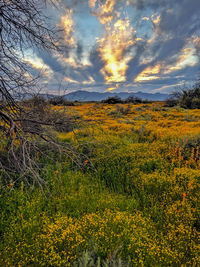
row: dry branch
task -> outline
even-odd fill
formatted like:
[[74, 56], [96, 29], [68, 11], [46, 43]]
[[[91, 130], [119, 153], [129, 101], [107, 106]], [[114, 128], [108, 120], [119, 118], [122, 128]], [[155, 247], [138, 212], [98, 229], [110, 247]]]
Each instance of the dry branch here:
[[[24, 100], [19, 101], [19, 96], [21, 96], [32, 93], [35, 89], [37, 79], [31, 76], [31, 71], [30, 67], [24, 59], [24, 51], [28, 48], [36, 48], [54, 51], [59, 49], [58, 45], [59, 41], [57, 38], [61, 31], [51, 27], [50, 28], [49, 19], [44, 13], [46, 6], [49, 1], [41, 0], [1, 0], [0, 3], [0, 137], [6, 151], [0, 151], [0, 173], [9, 179], [10, 174], [15, 175], [19, 178], [23, 177], [30, 184], [38, 183], [42, 188], [45, 182], [40, 176], [41, 166], [37, 159], [38, 153], [48, 156], [50, 152], [57, 153], [61, 153], [69, 158], [79, 166], [81, 163], [77, 154], [69, 144], [60, 143], [57, 139], [55, 134], [53, 134], [56, 130], [63, 131], [70, 128], [72, 130], [77, 122], [71, 120], [68, 116], [52, 111], [45, 101], [36, 97], [30, 101]], [[52, 5], [56, 2], [50, 1]]]

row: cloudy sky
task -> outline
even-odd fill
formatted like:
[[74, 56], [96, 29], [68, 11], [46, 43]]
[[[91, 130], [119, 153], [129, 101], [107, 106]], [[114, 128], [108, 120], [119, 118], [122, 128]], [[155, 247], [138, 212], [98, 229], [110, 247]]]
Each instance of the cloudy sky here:
[[200, 75], [200, 0], [78, 0], [60, 0], [59, 7], [49, 8], [45, 11], [55, 26], [64, 28], [64, 51], [60, 53], [49, 53], [37, 50], [26, 52], [26, 59], [31, 65], [35, 72], [41, 73], [44, 90], [54, 93], [58, 90], [70, 92], [70, 91], [83, 90], [103, 92], [107, 91], [118, 92], [122, 91], [135, 92], [139, 91], [150, 92], [170, 92], [179, 86], [192, 84]]

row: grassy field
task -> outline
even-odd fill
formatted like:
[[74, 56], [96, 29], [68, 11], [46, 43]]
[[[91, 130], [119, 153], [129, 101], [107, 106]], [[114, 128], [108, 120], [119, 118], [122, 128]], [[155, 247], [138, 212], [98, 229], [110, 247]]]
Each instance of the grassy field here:
[[[73, 131], [66, 133], [58, 133], [59, 138], [64, 142], [69, 142], [81, 153], [88, 156], [88, 160], [84, 160], [81, 170], [75, 167], [70, 160], [59, 158], [52, 160], [46, 160], [45, 165], [41, 172], [41, 177], [48, 182], [43, 192], [38, 188], [31, 189], [22, 182], [15, 183], [11, 181], [5, 190], [1, 190], [0, 205], [0, 266], [179, 266], [183, 265], [194, 266], [200, 265], [200, 111], [177, 108], [167, 108], [161, 103], [130, 105], [126, 104], [113, 105], [93, 103], [86, 103], [67, 108], [68, 115], [77, 117], [82, 123]], [[56, 109], [62, 109], [59, 105]]]

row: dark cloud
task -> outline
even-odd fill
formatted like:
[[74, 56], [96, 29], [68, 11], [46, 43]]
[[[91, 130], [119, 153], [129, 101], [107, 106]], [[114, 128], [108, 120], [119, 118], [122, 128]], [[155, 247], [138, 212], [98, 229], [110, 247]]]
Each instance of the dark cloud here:
[[45, 51], [44, 51], [39, 50], [35, 51], [37, 56], [43, 60], [44, 64], [45, 64], [50, 67], [50, 68], [53, 72], [57, 73], [57, 72], [64, 75], [65, 73], [65, 69], [64, 67], [53, 54], [49, 53]]
[[83, 46], [80, 41], [77, 43], [76, 54], [77, 58], [80, 62], [82, 60], [83, 52]]
[[97, 83], [105, 81], [103, 76], [100, 72], [104, 65], [104, 63], [101, 58], [99, 54], [98, 48], [96, 47], [94, 47], [91, 51], [90, 53], [89, 60], [91, 64], [92, 65], [88, 67], [88, 71], [92, 77]]
[[140, 64], [140, 61], [142, 57], [144, 52], [146, 51], [147, 47], [147, 42], [143, 41], [141, 41], [136, 43], [134, 49], [135, 47], [135, 56], [133, 56], [132, 61], [131, 59], [128, 65], [128, 69], [126, 75], [126, 79], [128, 82], [132, 82], [135, 77], [136, 79], [136, 77], [140, 72], [144, 70], [147, 65], [148, 64]]
[[182, 38], [184, 39], [191, 36], [191, 35], [196, 34], [199, 32], [200, 26], [200, 21], [198, 18], [200, 15], [200, 1], [192, 0], [186, 0], [182, 1], [176, 1], [172, 2], [168, 9], [164, 8], [162, 8], [161, 17], [159, 25], [158, 25], [160, 33], [170, 34], [173, 36], [178, 36], [178, 38]]
[[[200, 16], [200, 1], [194, 0], [151, 0], [147, 1], [137, 0], [132, 0], [131, 3], [134, 8], [142, 11], [150, 9], [153, 10], [154, 14], [160, 15], [160, 21], [153, 25], [154, 27], [154, 38], [151, 43], [147, 43], [147, 39], [142, 43], [136, 44], [136, 55], [129, 63], [129, 67], [127, 73], [127, 80], [131, 81], [148, 66], [152, 67], [158, 63], [161, 63], [165, 65], [175, 65], [177, 61], [182, 49], [186, 46], [193, 36], [200, 36], [200, 20], [198, 19]], [[184, 76], [185, 81], [190, 81], [195, 78], [198, 67], [185, 66], [182, 70], [178, 70], [171, 73], [169, 77], [165, 79], [162, 79], [162, 83], [164, 82], [167, 84], [173, 83], [177, 79], [172, 76]], [[141, 64], [140, 62], [148, 56], [153, 59], [147, 64]], [[198, 40], [195, 44], [196, 49], [196, 53], [199, 57], [200, 48]], [[152, 84], [156, 84], [160, 79], [152, 81]], [[150, 83], [149, 81], [145, 81], [145, 83]]]
[[167, 64], [171, 64], [176, 63], [173, 61], [176, 61], [176, 58], [171, 58], [174, 56], [178, 55], [178, 54], [184, 46], [186, 41], [181, 38], [174, 38], [176, 37], [163, 41], [157, 41], [154, 45], [152, 49], [153, 51], [153, 53], [157, 54], [153, 62], [154, 63], [158, 61], [165, 60], [166, 65]]

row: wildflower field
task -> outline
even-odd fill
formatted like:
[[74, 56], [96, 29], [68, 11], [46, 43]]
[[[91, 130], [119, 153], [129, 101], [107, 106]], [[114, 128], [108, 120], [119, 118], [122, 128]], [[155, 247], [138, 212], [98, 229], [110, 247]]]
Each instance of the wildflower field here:
[[[59, 139], [72, 145], [80, 155], [84, 155], [82, 164], [78, 167], [73, 162], [73, 158], [63, 158], [57, 155], [45, 159], [38, 155], [38, 160], [44, 162], [41, 177], [48, 183], [42, 190], [38, 187], [30, 188], [22, 181], [16, 181], [11, 177], [6, 189], [2, 184], [0, 200], [0, 266], [182, 266], [200, 266], [200, 110], [196, 109], [190, 110], [177, 107], [169, 108], [162, 103], [140, 104], [121, 104], [113, 105], [97, 103], [80, 103], [65, 109], [67, 113], [76, 119], [77, 124], [72, 131], [57, 133]], [[62, 111], [62, 106], [52, 107]], [[4, 149], [2, 143], [0, 149]]]

